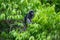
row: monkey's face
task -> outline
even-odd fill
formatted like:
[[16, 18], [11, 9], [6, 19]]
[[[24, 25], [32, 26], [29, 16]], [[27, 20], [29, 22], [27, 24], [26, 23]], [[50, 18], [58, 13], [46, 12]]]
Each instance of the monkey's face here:
[[28, 13], [32, 16], [35, 14], [33, 13], [35, 12], [31, 11]]
[[34, 13], [31, 13], [32, 16], [34, 16]]

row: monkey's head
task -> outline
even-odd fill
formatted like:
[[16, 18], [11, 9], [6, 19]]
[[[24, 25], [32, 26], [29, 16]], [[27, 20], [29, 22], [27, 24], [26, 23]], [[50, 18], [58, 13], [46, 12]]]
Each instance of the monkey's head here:
[[34, 11], [30, 11], [29, 14], [32, 16], [34, 16]]

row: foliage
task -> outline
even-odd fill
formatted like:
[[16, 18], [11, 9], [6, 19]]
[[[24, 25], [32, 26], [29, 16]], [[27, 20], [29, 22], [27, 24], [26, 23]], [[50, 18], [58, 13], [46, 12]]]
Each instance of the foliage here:
[[[0, 36], [1, 34], [0, 39], [3, 40], [59, 40], [60, 38], [60, 31], [59, 33], [60, 29], [60, 12], [56, 13], [56, 8], [55, 10], [56, 4], [57, 3], [59, 3], [60, 5], [60, 3], [55, 0], [56, 1], [52, 0], [55, 2], [51, 4], [53, 5], [49, 4], [45, 4], [48, 2], [44, 1], [43, 2], [44, 4], [41, 3], [41, 0], [32, 0], [34, 1], [30, 0], [0, 0], [0, 34], [1, 32]], [[24, 17], [30, 10], [34, 10], [34, 12], [35, 14], [33, 19], [32, 20], [31, 24], [28, 24], [28, 26], [26, 30], [27, 31], [23, 31], [24, 27], [23, 20], [24, 22]]]

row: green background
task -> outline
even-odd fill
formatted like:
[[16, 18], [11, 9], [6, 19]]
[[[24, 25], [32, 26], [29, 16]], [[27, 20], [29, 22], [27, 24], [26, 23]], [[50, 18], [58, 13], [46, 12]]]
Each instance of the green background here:
[[[60, 40], [60, 1], [58, 0], [0, 0], [0, 40]], [[34, 14], [35, 14], [30, 25], [29, 23], [28, 26], [25, 32], [24, 30], [23, 32], [24, 28], [24, 23], [23, 25], [25, 15], [29, 13], [30, 10], [34, 10]]]

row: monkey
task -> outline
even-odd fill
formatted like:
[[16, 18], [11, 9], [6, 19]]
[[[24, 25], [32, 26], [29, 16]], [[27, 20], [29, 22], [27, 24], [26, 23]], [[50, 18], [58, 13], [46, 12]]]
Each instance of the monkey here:
[[26, 16], [24, 18], [24, 31], [26, 29], [27, 25], [31, 23], [31, 19], [32, 19], [34, 15], [34, 11], [32, 9], [31, 12], [30, 10], [28, 14], [26, 14]]

